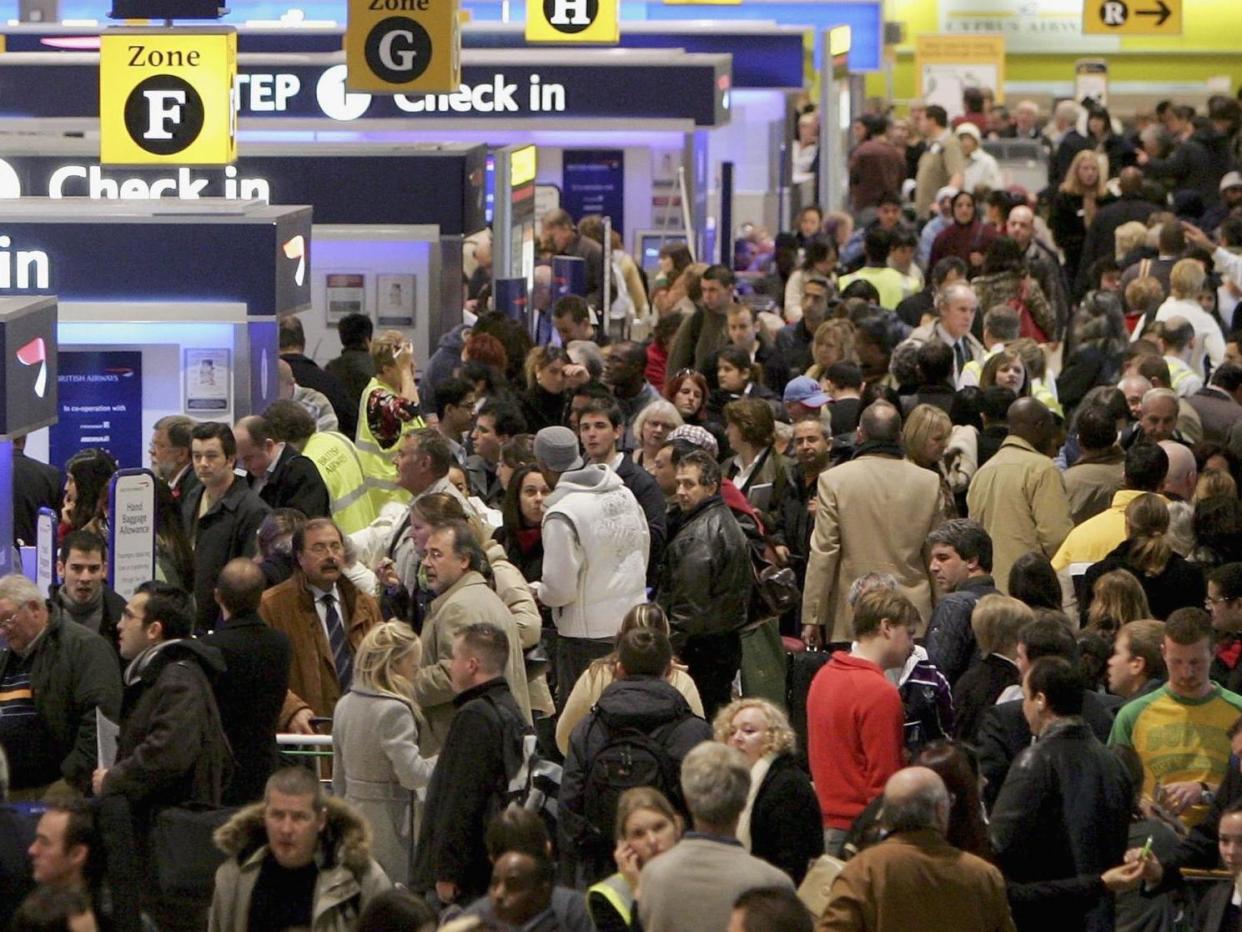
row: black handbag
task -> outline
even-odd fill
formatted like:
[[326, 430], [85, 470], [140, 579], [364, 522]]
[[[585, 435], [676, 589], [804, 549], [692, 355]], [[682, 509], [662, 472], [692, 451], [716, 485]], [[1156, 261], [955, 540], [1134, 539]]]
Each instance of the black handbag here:
[[212, 896], [216, 870], [226, 859], [226, 855], [217, 848], [213, 840], [213, 833], [237, 812], [238, 808], [218, 808], [183, 806], [165, 808], [156, 815], [150, 833], [151, 859], [155, 869], [158, 888], [162, 894], [200, 898]]

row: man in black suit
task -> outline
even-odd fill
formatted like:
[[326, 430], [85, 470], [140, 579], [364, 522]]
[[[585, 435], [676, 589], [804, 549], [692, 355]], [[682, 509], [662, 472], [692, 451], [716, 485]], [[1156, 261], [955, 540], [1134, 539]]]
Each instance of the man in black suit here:
[[[1032, 732], [1023, 712], [1023, 701], [1020, 697], [998, 703], [984, 714], [978, 733], [978, 743], [981, 774], [985, 777], [984, 800], [989, 811], [994, 804], [1015, 757], [1033, 742]], [[1020, 631], [1016, 662], [1023, 680], [1032, 665], [1039, 657], [1056, 656], [1077, 664], [1078, 652], [1068, 619], [1056, 612], [1042, 610]], [[1088, 691], [1083, 694], [1082, 716], [1098, 740], [1106, 743], [1120, 702], [1119, 698]]]
[[273, 508], [295, 508], [308, 518], [331, 517], [330, 498], [326, 485], [313, 461], [298, 452], [294, 446], [274, 441], [268, 423], [261, 415], [250, 415], [239, 420], [234, 429], [238, 459], [247, 471], [249, 484], [264, 502]]
[[22, 436], [13, 438], [13, 524], [15, 541], [30, 546], [36, 543], [38, 510], [42, 507], [52, 508], [59, 517], [63, 484], [62, 472], [55, 467], [27, 457], [24, 453], [26, 437]]
[[169, 485], [175, 500], [183, 503], [200, 484], [191, 462], [191, 434], [195, 422], [185, 415], [168, 415], [155, 423], [148, 451], [152, 470]]
[[231, 746], [236, 766], [222, 801], [227, 805], [242, 805], [261, 799], [266, 781], [277, 766], [276, 727], [287, 690], [292, 650], [287, 635], [268, 626], [257, 613], [265, 585], [264, 573], [250, 560], [240, 557], [227, 563], [220, 574], [214, 594], [222, 620], [213, 633], [201, 639], [221, 651], [228, 668], [217, 683], [215, 691], [223, 726]]
[[305, 336], [301, 321], [296, 315], [286, 315], [279, 320], [278, 347], [280, 356], [291, 368], [296, 384], [319, 391], [327, 397], [337, 416], [340, 432], [349, 437], [355, 436], [357, 427], [358, 404], [351, 404], [349, 394], [342, 382], [334, 375], [320, 368], [312, 359], [305, 355]]

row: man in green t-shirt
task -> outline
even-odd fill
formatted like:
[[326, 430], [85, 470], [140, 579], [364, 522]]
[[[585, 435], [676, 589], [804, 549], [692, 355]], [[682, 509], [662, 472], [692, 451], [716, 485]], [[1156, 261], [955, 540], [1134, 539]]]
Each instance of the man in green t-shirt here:
[[1144, 766], [1144, 792], [1162, 803], [1191, 827], [1203, 819], [1226, 772], [1231, 752], [1227, 731], [1242, 712], [1242, 697], [1213, 683], [1209, 677], [1212, 654], [1212, 629], [1209, 615], [1200, 608], [1183, 608], [1172, 613], [1166, 622], [1162, 650], [1169, 675], [1169, 683], [1126, 704], [1117, 715], [1108, 743], [1132, 747], [1138, 754]]

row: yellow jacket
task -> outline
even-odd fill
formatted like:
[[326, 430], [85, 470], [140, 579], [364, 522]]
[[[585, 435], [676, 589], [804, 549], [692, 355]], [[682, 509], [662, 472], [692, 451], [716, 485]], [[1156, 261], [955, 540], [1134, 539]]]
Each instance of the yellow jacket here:
[[1065, 539], [1052, 560], [1053, 568], [1059, 572], [1070, 569], [1078, 564], [1085, 564], [1078, 572], [1085, 572], [1086, 567], [1103, 559], [1126, 538], [1125, 510], [1134, 499], [1146, 493], [1139, 490], [1122, 489], [1115, 493], [1109, 508], [1074, 528]]

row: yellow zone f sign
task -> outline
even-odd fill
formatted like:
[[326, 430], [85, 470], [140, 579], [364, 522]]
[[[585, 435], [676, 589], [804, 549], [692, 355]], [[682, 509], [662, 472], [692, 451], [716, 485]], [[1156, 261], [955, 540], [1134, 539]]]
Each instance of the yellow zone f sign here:
[[620, 39], [619, 0], [526, 0], [525, 38], [529, 42], [543, 42], [615, 44]]
[[1182, 0], [1084, 0], [1083, 29], [1084, 34], [1125, 35], [1156, 35], [1177, 36], [1183, 33], [1183, 13]]
[[346, 86], [348, 90], [386, 93], [448, 93], [458, 90], [461, 80], [460, 0], [349, 0], [345, 42], [346, 62]]
[[237, 67], [237, 33], [229, 27], [164, 29], [123, 27], [105, 32], [100, 41], [100, 161], [106, 165], [138, 165], [174, 163], [180, 165], [222, 165], [236, 161], [236, 111], [232, 97]]

